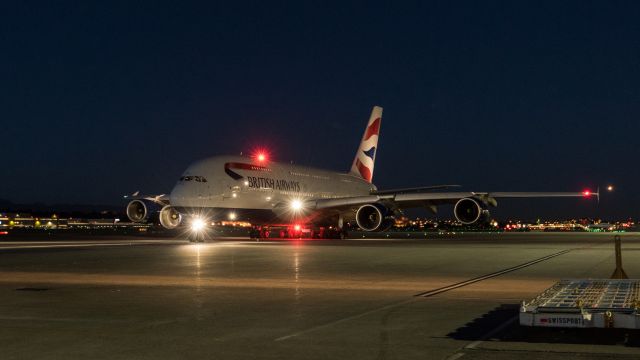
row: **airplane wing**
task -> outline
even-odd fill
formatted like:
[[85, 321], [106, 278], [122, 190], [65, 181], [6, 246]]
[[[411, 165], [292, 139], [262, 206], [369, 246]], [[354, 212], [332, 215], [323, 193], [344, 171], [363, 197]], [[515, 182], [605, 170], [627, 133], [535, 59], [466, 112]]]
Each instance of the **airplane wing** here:
[[125, 195], [124, 198], [128, 200], [148, 200], [156, 203], [161, 205], [165, 205], [169, 204], [169, 199], [168, 195], [164, 194], [154, 195], [148, 195], [142, 194], [141, 195], [139, 191], [137, 191], [130, 195]]
[[363, 196], [327, 199], [321, 199], [305, 201], [305, 208], [320, 210], [335, 208], [343, 208], [352, 207], [375, 203], [384, 203], [391, 204], [400, 209], [405, 208], [431, 206], [445, 204], [454, 204], [459, 200], [465, 198], [477, 198], [493, 206], [497, 205], [496, 199], [501, 198], [546, 198], [569, 197], [582, 197], [599, 196], [598, 192], [514, 192], [426, 192], [399, 192], [395, 193], [381, 192]]
[[404, 188], [400, 189], [382, 190], [376, 190], [371, 193], [374, 195], [399, 194], [400, 193], [408, 193], [425, 192], [437, 190], [444, 190], [456, 187], [460, 187], [460, 185], [436, 185], [434, 186], [422, 187]]

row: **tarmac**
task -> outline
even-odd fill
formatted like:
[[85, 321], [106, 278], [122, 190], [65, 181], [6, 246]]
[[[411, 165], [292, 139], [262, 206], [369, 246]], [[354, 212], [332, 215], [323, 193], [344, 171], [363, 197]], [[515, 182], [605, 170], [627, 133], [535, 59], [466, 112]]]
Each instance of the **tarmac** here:
[[[125, 237], [91, 237], [70, 239], [6, 238], [0, 241], [0, 358], [7, 359], [183, 359], [187, 358], [244, 359], [565, 359], [638, 359], [640, 355], [640, 334], [635, 330], [603, 329], [544, 329], [520, 327], [517, 320], [519, 304], [536, 296], [562, 278], [608, 278], [615, 268], [613, 233], [497, 233], [477, 234], [428, 235], [425, 239], [304, 240], [255, 242], [235, 238], [195, 245], [180, 239]], [[640, 234], [622, 234], [623, 266], [629, 277], [640, 277]]]

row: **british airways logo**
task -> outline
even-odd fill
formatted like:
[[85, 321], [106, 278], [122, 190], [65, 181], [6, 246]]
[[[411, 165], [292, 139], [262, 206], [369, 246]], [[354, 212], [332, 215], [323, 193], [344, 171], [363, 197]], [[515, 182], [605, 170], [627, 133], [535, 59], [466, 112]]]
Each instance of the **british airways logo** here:
[[369, 150], [363, 151], [364, 154], [373, 160], [374, 160], [375, 153], [376, 149], [375, 147], [371, 147]]
[[244, 163], [228, 162], [230, 163], [225, 163], [224, 168], [225, 173], [235, 180], [240, 180], [244, 178], [243, 176], [236, 172], [231, 169], [255, 171], [271, 172], [271, 169], [266, 167], [252, 164]]
[[364, 139], [365, 141], [367, 140], [374, 135], [378, 135], [379, 134], [380, 124], [381, 118], [376, 118], [367, 128]]
[[[268, 177], [246, 176], [246, 184], [249, 188], [260, 189], [271, 189], [285, 191], [301, 192], [301, 186], [299, 182], [290, 180], [280, 179], [275, 179]], [[263, 172], [271, 172], [270, 168], [253, 164], [229, 162], [224, 164], [225, 173], [235, 180], [240, 180], [245, 179], [245, 177], [233, 170], [241, 170]]]
[[355, 162], [354, 166], [362, 177], [364, 179], [371, 182], [373, 169], [373, 163], [375, 158], [376, 150], [380, 127], [381, 118], [377, 117], [368, 125], [364, 135], [363, 140], [360, 146], [360, 152]]

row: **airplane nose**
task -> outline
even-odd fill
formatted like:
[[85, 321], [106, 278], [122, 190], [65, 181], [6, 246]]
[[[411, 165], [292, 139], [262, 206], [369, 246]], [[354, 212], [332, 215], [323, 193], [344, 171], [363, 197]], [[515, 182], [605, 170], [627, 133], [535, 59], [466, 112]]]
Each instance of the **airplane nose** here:
[[183, 205], [187, 197], [186, 190], [184, 184], [180, 183], [178, 183], [172, 190], [169, 196], [170, 202], [171, 204], [175, 206], [179, 206]]

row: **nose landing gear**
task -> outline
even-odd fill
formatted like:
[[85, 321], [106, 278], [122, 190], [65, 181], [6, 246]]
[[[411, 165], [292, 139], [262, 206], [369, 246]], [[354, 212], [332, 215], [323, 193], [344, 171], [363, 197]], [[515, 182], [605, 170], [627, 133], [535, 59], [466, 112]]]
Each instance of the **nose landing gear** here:
[[205, 241], [205, 234], [201, 232], [197, 232], [191, 231], [187, 234], [187, 239], [188, 239], [190, 243], [204, 243]]

